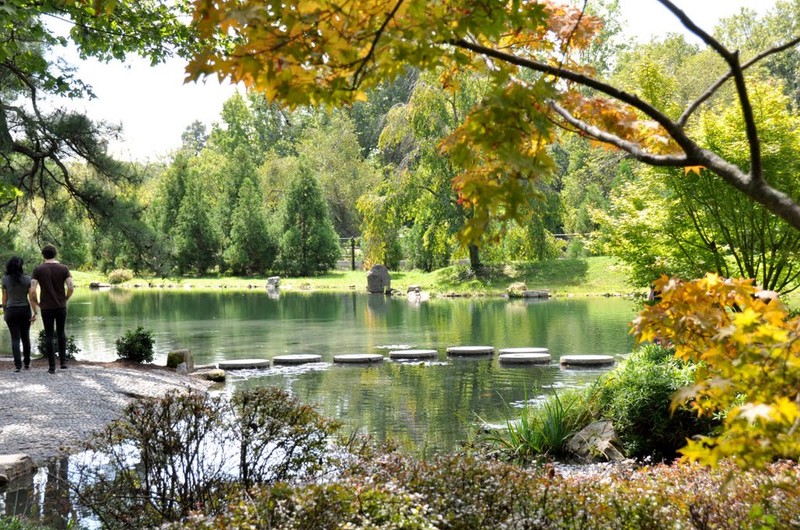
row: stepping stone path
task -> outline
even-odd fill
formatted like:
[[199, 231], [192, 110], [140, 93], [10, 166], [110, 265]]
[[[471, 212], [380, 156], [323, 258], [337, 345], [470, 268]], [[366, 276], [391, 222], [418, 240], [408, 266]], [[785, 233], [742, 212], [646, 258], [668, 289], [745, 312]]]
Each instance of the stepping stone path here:
[[391, 359], [406, 360], [414, 360], [439, 357], [437, 350], [410, 349], [408, 350], [398, 350], [389, 352], [389, 356]]
[[495, 351], [494, 347], [490, 346], [458, 346], [456, 347], [448, 347], [446, 351], [448, 355], [459, 356], [470, 356], [489, 355], [493, 355]]
[[507, 348], [499, 350], [498, 361], [505, 364], [549, 364], [551, 360], [551, 356], [547, 348], [534, 347], [528, 348]]
[[384, 361], [384, 356], [377, 354], [343, 354], [341, 355], [335, 355], [333, 359], [335, 363], [349, 363], [353, 364], [358, 363], [364, 364], [365, 363], [372, 363]]
[[614, 357], [609, 355], [566, 355], [560, 357], [560, 364], [566, 366], [597, 366], [610, 365], [615, 363]]
[[272, 362], [275, 364], [300, 364], [320, 362], [322, 358], [322, 356], [318, 354], [292, 354], [288, 355], [280, 355], [272, 358]]
[[268, 368], [271, 362], [267, 359], [237, 359], [235, 360], [227, 360], [217, 362], [217, 368], [224, 370], [256, 369], [263, 368]]

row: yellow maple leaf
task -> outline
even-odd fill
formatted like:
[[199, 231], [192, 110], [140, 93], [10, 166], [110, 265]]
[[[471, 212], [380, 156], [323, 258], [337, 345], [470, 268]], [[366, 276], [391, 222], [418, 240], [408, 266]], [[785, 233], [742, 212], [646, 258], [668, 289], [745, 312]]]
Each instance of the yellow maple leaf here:
[[698, 165], [696, 166], [685, 166], [684, 169], [685, 175], [687, 175], [691, 172], [692, 172], [696, 173], [699, 177], [701, 174], [701, 170], [705, 169], [705, 166]]

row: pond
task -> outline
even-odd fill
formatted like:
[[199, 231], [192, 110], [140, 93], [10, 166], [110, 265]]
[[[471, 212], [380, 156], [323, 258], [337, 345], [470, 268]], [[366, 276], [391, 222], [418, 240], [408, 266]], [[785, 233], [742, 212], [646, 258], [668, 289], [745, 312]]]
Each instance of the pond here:
[[[474, 433], [476, 424], [502, 422], [511, 407], [561, 388], [584, 385], [594, 380], [603, 370], [560, 368], [557, 358], [567, 354], [627, 354], [634, 344], [627, 327], [636, 310], [636, 303], [622, 298], [571, 298], [544, 300], [509, 300], [501, 298], [433, 299], [415, 304], [405, 298], [357, 293], [282, 292], [276, 299], [260, 289], [198, 291], [185, 289], [135, 290], [116, 289], [101, 291], [77, 290], [69, 309], [68, 334], [75, 337], [80, 359], [99, 361], [115, 360], [115, 339], [139, 325], [154, 332], [156, 363], [164, 365], [168, 350], [190, 348], [197, 364], [209, 364], [222, 360], [268, 358], [283, 354], [312, 353], [323, 355], [321, 364], [230, 372], [224, 391], [258, 385], [283, 385], [306, 402], [316, 403], [323, 414], [343, 420], [347, 431], [359, 430], [381, 440], [390, 437], [407, 448], [421, 450], [451, 449]], [[451, 358], [445, 354], [447, 346], [488, 345], [498, 349], [514, 347], [548, 347], [554, 359], [549, 366], [505, 367], [493, 356], [477, 358]], [[385, 353], [395, 346], [439, 350], [438, 360], [411, 363], [388, 361], [369, 366], [333, 364], [333, 355], [349, 353]], [[11, 350], [7, 333], [2, 333], [0, 348]], [[42, 324], [37, 323], [32, 332], [34, 344]]]

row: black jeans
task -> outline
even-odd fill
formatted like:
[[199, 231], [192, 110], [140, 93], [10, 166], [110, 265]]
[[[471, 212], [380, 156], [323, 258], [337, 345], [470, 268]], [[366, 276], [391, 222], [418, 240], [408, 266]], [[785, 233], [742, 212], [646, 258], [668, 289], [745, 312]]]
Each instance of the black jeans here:
[[62, 366], [66, 366], [66, 349], [67, 339], [65, 329], [67, 310], [66, 308], [57, 308], [53, 309], [42, 309], [41, 314], [45, 335], [45, 345], [46, 349], [45, 354], [47, 355], [50, 369], [54, 369], [56, 365], [55, 361], [54, 340], [54, 327], [56, 333], [58, 345], [59, 359]]
[[[24, 364], [26, 368], [30, 366], [31, 358], [30, 328], [31, 322], [31, 311], [29, 306], [17, 307], [12, 306], [5, 309], [4, 314], [4, 318], [11, 334], [11, 342], [15, 368], [22, 369], [22, 358], [24, 355]], [[20, 349], [20, 342], [22, 346]]]

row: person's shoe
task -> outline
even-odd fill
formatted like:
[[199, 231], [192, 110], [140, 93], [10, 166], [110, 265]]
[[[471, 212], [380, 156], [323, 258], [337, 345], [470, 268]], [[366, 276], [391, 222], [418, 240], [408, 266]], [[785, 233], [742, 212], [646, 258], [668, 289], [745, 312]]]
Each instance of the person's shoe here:
[[30, 369], [30, 365], [25, 365], [24, 368], [25, 370], [29, 370]]
[[21, 368], [17, 367], [16, 369], [15, 367], [15, 372], [20, 372], [21, 370]]
[[53, 374], [55, 374], [56, 371], [55, 368], [50, 368], [49, 370], [48, 368], [48, 373]]
[[66, 363], [60, 365], [61, 369], [67, 369], [68, 367]]

